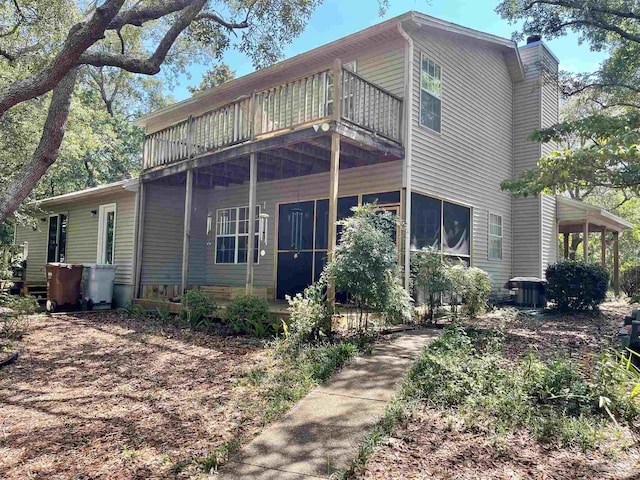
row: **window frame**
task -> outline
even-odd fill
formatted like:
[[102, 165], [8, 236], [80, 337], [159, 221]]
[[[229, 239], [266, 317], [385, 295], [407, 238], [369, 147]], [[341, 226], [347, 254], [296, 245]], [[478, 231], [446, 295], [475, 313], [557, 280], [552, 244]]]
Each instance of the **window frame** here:
[[[441, 133], [442, 129], [442, 75], [443, 69], [440, 63], [436, 62], [422, 52], [420, 53], [419, 77], [419, 90], [420, 94], [419, 115], [419, 125], [432, 132]], [[423, 123], [422, 116], [422, 92], [423, 92], [440, 101], [440, 116], [439, 129], [434, 129]], [[423, 87], [422, 77], [423, 73], [423, 64], [425, 60], [432, 63], [439, 68], [440, 74], [438, 81], [440, 82], [440, 92], [436, 94]]]
[[[471, 205], [437, 196], [426, 194], [420, 191], [412, 190], [412, 195], [414, 194], [433, 199], [439, 202], [440, 216], [440, 225], [439, 246], [436, 251], [442, 256], [443, 260], [447, 258], [459, 258], [468, 260], [469, 265], [473, 266], [474, 254], [473, 255], [474, 241], [474, 207]], [[465, 208], [469, 210], [469, 254], [464, 254], [447, 252], [444, 247], [445, 240], [444, 221], [444, 204], [447, 203]], [[410, 251], [415, 252], [419, 251], [424, 247], [418, 248], [411, 246]], [[409, 219], [409, 229], [411, 226], [411, 219]], [[413, 214], [413, 207], [411, 211]]]
[[[65, 242], [65, 246], [64, 261], [66, 261], [67, 253], [66, 253], [68, 245], [68, 234], [69, 218], [68, 211], [64, 211], [53, 214], [48, 215], [47, 220], [47, 224], [46, 251], [46, 263], [63, 263], [60, 258], [60, 241], [62, 224], [60, 220], [60, 216], [63, 215], [66, 217], [66, 221]], [[49, 261], [49, 236], [51, 220], [52, 217], [58, 217], [58, 222], [56, 232], [56, 246], [55, 257], [52, 262]]]
[[106, 259], [107, 253], [106, 248], [108, 243], [106, 240], [106, 234], [107, 232], [106, 223], [108, 219], [108, 214], [113, 212], [113, 235], [111, 251], [111, 257], [112, 261], [109, 265], [115, 265], [116, 238], [117, 236], [116, 230], [117, 222], [117, 203], [110, 203], [108, 204], [103, 204], [99, 206], [98, 223], [98, 237], [96, 263], [101, 264], [107, 264]]
[[[488, 230], [487, 228], [488, 235], [488, 260], [499, 261], [503, 260], [503, 249], [504, 227], [504, 216], [493, 212], [488, 212]], [[500, 222], [499, 226], [500, 230], [500, 234], [499, 235], [492, 233], [492, 225], [492, 217], [496, 217], [499, 218]], [[500, 257], [492, 255], [492, 239], [498, 239], [500, 247]]]
[[[240, 210], [246, 209], [249, 214], [249, 205], [243, 205], [245, 206], [218, 208], [215, 213], [214, 256], [214, 265], [246, 265], [248, 262], [248, 251], [247, 254], [247, 261], [243, 262], [238, 262], [239, 250], [239, 237], [247, 237], [247, 248], [249, 239], [249, 232], [240, 234], [238, 226], [240, 222], [250, 221], [248, 218], [244, 220], [240, 220]], [[218, 238], [234, 238], [234, 262], [219, 262], [217, 257], [218, 249]], [[220, 234], [218, 229], [220, 212], [229, 211], [235, 210], [235, 228], [233, 234]], [[256, 216], [254, 220], [258, 222], [260, 217], [261, 209], [260, 205], [256, 205]], [[256, 252], [254, 252], [254, 265], [259, 265], [260, 261], [260, 256], [258, 252], [256, 260]], [[258, 250], [260, 245], [259, 228], [256, 227], [255, 236], [258, 240]]]

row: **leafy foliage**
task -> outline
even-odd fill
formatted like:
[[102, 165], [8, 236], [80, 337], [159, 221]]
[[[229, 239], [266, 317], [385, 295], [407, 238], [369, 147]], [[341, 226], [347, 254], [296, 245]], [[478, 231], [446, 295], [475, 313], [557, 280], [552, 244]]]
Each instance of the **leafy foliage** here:
[[289, 305], [288, 310], [290, 315], [288, 324], [284, 323], [285, 343], [284, 349], [295, 352], [303, 345], [315, 343], [328, 337], [331, 333], [332, 311], [325, 295], [325, 284], [319, 282], [306, 288], [303, 294], [298, 293], [293, 297], [285, 296]]
[[411, 262], [411, 271], [413, 282], [414, 291], [422, 290], [427, 299], [429, 320], [433, 320], [435, 309], [440, 303], [442, 295], [449, 291], [451, 287], [451, 280], [447, 272], [446, 266], [442, 258], [442, 254], [435, 249], [423, 248], [422, 250], [412, 253]]
[[431, 405], [455, 409], [456, 413], [464, 418], [466, 424], [496, 433], [502, 433], [522, 428], [529, 430], [539, 441], [567, 446], [579, 446], [585, 449], [594, 447], [597, 443], [599, 427], [604, 420], [598, 412], [598, 397], [592, 390], [588, 381], [566, 360], [555, 360], [544, 362], [532, 354], [528, 358], [514, 363], [505, 359], [500, 352], [500, 342], [483, 342], [490, 347], [483, 350], [475, 333], [458, 327], [448, 329], [424, 351], [410, 371], [402, 392], [404, 397], [425, 402]]
[[[340, 241], [335, 250], [332, 261], [327, 264], [322, 274], [324, 281], [334, 280], [336, 290], [348, 293], [359, 312], [360, 320], [360, 327], [368, 328], [368, 310], [385, 314], [389, 317], [398, 315], [404, 318], [410, 318], [410, 313], [407, 309], [408, 297], [405, 293], [400, 292], [397, 283], [400, 273], [397, 261], [397, 249], [394, 240], [394, 233], [399, 226], [397, 218], [389, 212], [381, 211], [374, 205], [365, 205], [353, 208], [354, 215], [339, 222], [343, 229]], [[398, 300], [399, 295], [404, 295], [403, 299]]]
[[637, 297], [640, 293], [640, 266], [635, 266], [627, 269], [623, 272], [620, 287], [625, 294], [630, 297]]
[[555, 302], [557, 309], [561, 311], [578, 311], [588, 309], [594, 309], [605, 300], [609, 282], [609, 272], [598, 264], [578, 262], [569, 260], [556, 263], [548, 266], [545, 273], [547, 282], [546, 293], [548, 299]]
[[226, 307], [222, 316], [224, 321], [229, 324], [235, 333], [247, 334], [260, 337], [275, 333], [279, 325], [272, 318], [269, 308], [268, 302], [262, 298], [248, 295], [242, 295], [233, 299]]
[[572, 31], [579, 34], [581, 41], [588, 42], [593, 50], [609, 52], [609, 56], [594, 74], [565, 73], [559, 82], [566, 97], [580, 97], [593, 107], [583, 110], [577, 117], [536, 133], [532, 138], [546, 143], [561, 141], [561, 146], [542, 158], [536, 168], [525, 172], [516, 179], [502, 183], [503, 188], [519, 196], [549, 192], [560, 193], [604, 187], [625, 190], [637, 195], [640, 182], [639, 121], [640, 95], [640, 7], [637, 1], [591, 0], [586, 3], [581, 0], [502, 0], [496, 10], [504, 18], [513, 23], [522, 23], [521, 32], [515, 36], [521, 39], [524, 35], [539, 34], [548, 39], [556, 38]]
[[587, 137], [592, 140], [585, 144], [562, 150], [555, 150], [538, 161], [536, 169], [524, 171], [517, 179], [502, 182], [502, 188], [508, 190], [517, 196], [526, 196], [530, 194], [551, 193], [557, 194], [578, 189], [601, 187], [620, 189], [627, 189], [637, 195], [640, 190], [640, 112], [633, 112], [613, 117], [601, 114], [589, 116], [580, 120], [567, 121], [532, 134], [531, 139], [545, 143], [559, 143], [568, 144], [574, 136]]
[[212, 67], [204, 74], [200, 84], [196, 87], [188, 87], [189, 92], [192, 94], [218, 86], [231, 80], [235, 77], [235, 71], [233, 71], [225, 64], [220, 64]]
[[193, 329], [200, 327], [208, 328], [211, 324], [211, 318], [216, 312], [218, 308], [214, 301], [202, 291], [195, 289], [187, 291], [181, 298], [182, 309], [181, 316], [187, 320]]
[[491, 291], [491, 287], [489, 274], [483, 270], [476, 267], [471, 267], [466, 270], [465, 279], [464, 298], [467, 312], [470, 317], [474, 317], [479, 313], [483, 312], [488, 307], [488, 298]]

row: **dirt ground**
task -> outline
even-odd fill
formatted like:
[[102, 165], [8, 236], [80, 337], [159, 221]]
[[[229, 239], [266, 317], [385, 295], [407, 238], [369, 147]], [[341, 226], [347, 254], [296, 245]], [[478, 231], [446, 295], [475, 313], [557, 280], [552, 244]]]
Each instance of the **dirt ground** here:
[[31, 319], [30, 332], [22, 341], [23, 354], [16, 363], [0, 370], [0, 479], [132, 479], [198, 477], [198, 467], [192, 459], [205, 456], [224, 443], [259, 431], [261, 414], [246, 388], [238, 387], [243, 373], [263, 362], [266, 355], [261, 343], [255, 340], [200, 334], [150, 320], [132, 320], [119, 313], [38, 316]]
[[[517, 480], [534, 479], [538, 480], [595, 479], [640, 480], [640, 450], [637, 445], [624, 451], [604, 448], [584, 453], [580, 450], [559, 449], [539, 444], [525, 432], [518, 432], [506, 438], [491, 438], [481, 432], [471, 432], [461, 426], [456, 418], [445, 411], [421, 408], [411, 414], [410, 418], [397, 427], [390, 438], [375, 450], [360, 479], [402, 479]], [[632, 307], [623, 302], [613, 302], [602, 305], [600, 313], [565, 316], [554, 314], [539, 315], [533, 312], [497, 311], [466, 323], [481, 327], [492, 327], [505, 324], [505, 354], [512, 358], [528, 354], [532, 347], [542, 357], [569, 357], [589, 361], [590, 355], [601, 351], [601, 347], [613, 345], [624, 316], [629, 314]]]

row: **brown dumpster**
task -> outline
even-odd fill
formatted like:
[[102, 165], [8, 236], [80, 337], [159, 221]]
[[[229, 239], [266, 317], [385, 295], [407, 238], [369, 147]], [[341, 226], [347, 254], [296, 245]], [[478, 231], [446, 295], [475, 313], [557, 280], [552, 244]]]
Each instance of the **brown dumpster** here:
[[80, 303], [80, 288], [83, 269], [83, 265], [78, 265], [62, 263], [50, 263], [46, 265], [48, 299], [46, 305], [47, 311], [54, 312], [59, 308], [64, 306], [77, 307]]

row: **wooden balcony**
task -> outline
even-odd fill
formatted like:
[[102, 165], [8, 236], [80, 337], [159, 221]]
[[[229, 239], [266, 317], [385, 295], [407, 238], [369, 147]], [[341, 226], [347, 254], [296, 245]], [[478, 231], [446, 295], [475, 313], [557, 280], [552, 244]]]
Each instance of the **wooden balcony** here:
[[[343, 67], [337, 62], [334, 68], [325, 70], [239, 98], [232, 102], [198, 116], [193, 117], [146, 136], [144, 148], [143, 171], [158, 170], [173, 164], [215, 153], [232, 147], [262, 140], [323, 124], [341, 122], [392, 144], [401, 145], [402, 111], [402, 99]], [[340, 102], [336, 111], [336, 91]], [[340, 83], [336, 89], [336, 77]]]

